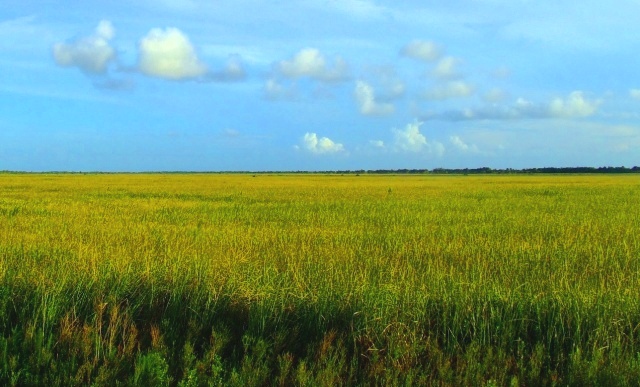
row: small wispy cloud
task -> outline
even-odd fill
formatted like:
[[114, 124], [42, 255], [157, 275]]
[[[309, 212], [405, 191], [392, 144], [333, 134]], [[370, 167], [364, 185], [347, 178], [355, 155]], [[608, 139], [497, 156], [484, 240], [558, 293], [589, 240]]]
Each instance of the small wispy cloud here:
[[383, 140], [370, 140], [369, 143], [369, 145], [375, 148], [381, 149], [385, 148], [385, 144]]
[[340, 57], [335, 58], [333, 65], [329, 65], [323, 54], [318, 49], [312, 48], [304, 48], [297, 53], [291, 60], [284, 60], [277, 63], [276, 69], [279, 74], [287, 78], [300, 78], [305, 77], [324, 82], [339, 82], [346, 81], [349, 77], [349, 67], [345, 60]]
[[424, 93], [424, 98], [430, 100], [444, 100], [454, 98], [458, 98], [469, 97], [474, 93], [474, 89], [471, 85], [464, 81], [454, 81], [448, 82], [442, 85], [437, 86], [431, 89]]
[[449, 138], [450, 142], [453, 146], [456, 149], [464, 153], [477, 153], [479, 152], [478, 147], [474, 144], [469, 145], [464, 141], [463, 140], [460, 136], [454, 135]]
[[370, 84], [375, 86], [376, 92], [376, 98], [380, 101], [391, 101], [399, 99], [405, 95], [407, 88], [405, 83], [398, 75], [396, 69], [392, 66], [380, 66], [372, 71], [368, 80], [371, 80]]
[[504, 90], [497, 88], [493, 88], [488, 91], [482, 96], [483, 100], [490, 103], [497, 103], [502, 101], [506, 98], [507, 94]]
[[232, 55], [227, 61], [225, 65], [222, 69], [215, 71], [211, 71], [203, 77], [203, 81], [222, 82], [237, 82], [245, 80], [247, 75], [242, 60], [239, 55]]
[[401, 49], [400, 53], [402, 56], [427, 62], [431, 62], [436, 60], [440, 57], [441, 53], [440, 47], [433, 42], [429, 41], [419, 40], [414, 40]]
[[279, 80], [272, 78], [268, 78], [265, 82], [263, 86], [263, 94], [264, 98], [271, 101], [286, 100], [290, 100], [295, 99], [296, 95], [296, 90], [291, 86], [282, 84]]
[[53, 47], [53, 56], [57, 65], [64, 67], [76, 67], [88, 74], [102, 74], [106, 73], [109, 64], [116, 59], [116, 50], [109, 44], [115, 35], [115, 30], [111, 22], [107, 20], [101, 20], [95, 29], [93, 34], [82, 38], [65, 43], [56, 43]]
[[376, 101], [375, 93], [373, 87], [364, 81], [357, 81], [354, 93], [361, 114], [371, 116], [378, 116], [392, 114], [395, 110], [393, 105], [390, 103], [384, 103]]
[[457, 68], [460, 63], [459, 59], [449, 56], [447, 56], [439, 60], [433, 69], [432, 74], [435, 78], [443, 80], [448, 80], [458, 78], [460, 77], [460, 75]]
[[588, 99], [583, 91], [573, 91], [566, 97], [557, 97], [546, 103], [535, 103], [523, 98], [518, 98], [513, 104], [507, 105], [495, 105], [487, 106], [475, 109], [468, 108], [456, 111], [451, 111], [426, 115], [424, 118], [439, 119], [454, 121], [471, 120], [501, 120], [524, 119], [566, 119], [583, 118], [591, 116], [597, 113], [599, 107], [603, 102], [599, 99]]

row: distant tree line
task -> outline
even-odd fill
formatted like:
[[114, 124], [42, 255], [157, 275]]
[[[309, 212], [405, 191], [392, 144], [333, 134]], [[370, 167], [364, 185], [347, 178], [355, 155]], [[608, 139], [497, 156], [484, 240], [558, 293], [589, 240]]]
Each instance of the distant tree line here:
[[151, 173], [156, 174], [180, 174], [193, 173], [222, 174], [226, 173], [249, 174], [280, 174], [284, 173], [289, 174], [364, 174], [434, 174], [438, 175], [455, 174], [475, 175], [484, 174], [619, 174], [640, 173], [640, 167], [636, 166], [630, 168], [622, 166], [618, 167], [606, 166], [608, 167], [550, 167], [515, 169], [511, 168], [499, 169], [493, 169], [488, 167], [474, 168], [436, 168], [431, 170], [427, 169], [406, 169], [348, 170], [306, 171], [308, 170], [286, 171], [176, 171], [157, 171], [135, 172], [103, 172], [99, 171], [85, 172], [64, 171], [36, 172], [31, 172], [0, 170], [0, 174], [7, 174], [30, 173], [37, 174], [41, 173], [50, 174], [112, 174], [119, 173], [134, 174], [138, 173], [143, 174]]
[[[366, 169], [308, 172], [310, 171], [290, 171], [286, 173], [306, 173], [329, 174], [396, 174], [420, 174], [443, 175], [486, 175], [531, 174], [537, 174], [546, 173], [550, 174], [573, 173], [640, 173], [640, 167], [636, 167], [631, 168], [623, 167], [555, 167], [532, 168], [514, 169], [515, 168], [495, 169], [487, 167], [477, 168], [445, 168], [423, 169]], [[256, 173], [279, 173], [276, 171], [258, 172]]]
[[[469, 174], [565, 174], [612, 174], [635, 173], [640, 173], [640, 167], [636, 166], [629, 168], [623, 166], [617, 167], [608, 167], [551, 167], [533, 168], [515, 169], [511, 168], [499, 169], [493, 169], [488, 167], [476, 168], [436, 168], [431, 170], [427, 169], [395, 169], [359, 170], [344, 170], [315, 172], [313, 173], [346, 174]], [[307, 171], [296, 171], [291, 173], [310, 173]]]
[[622, 166], [618, 167], [548, 167], [536, 168], [514, 169], [510, 168], [502, 169], [492, 169], [487, 167], [471, 169], [452, 169], [436, 168], [429, 173], [438, 174], [457, 174], [461, 173], [466, 174], [511, 174], [515, 173], [522, 174], [594, 174], [601, 174], [640, 173], [640, 167], [636, 166], [629, 168]]

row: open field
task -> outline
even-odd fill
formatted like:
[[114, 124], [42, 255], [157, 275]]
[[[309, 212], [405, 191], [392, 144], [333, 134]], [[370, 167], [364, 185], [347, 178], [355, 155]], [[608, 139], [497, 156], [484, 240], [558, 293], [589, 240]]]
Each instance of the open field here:
[[362, 384], [539, 385], [634, 385], [640, 380], [640, 175], [486, 176], [162, 175], [0, 175], [0, 385], [67, 384], [226, 385], [354, 385]]

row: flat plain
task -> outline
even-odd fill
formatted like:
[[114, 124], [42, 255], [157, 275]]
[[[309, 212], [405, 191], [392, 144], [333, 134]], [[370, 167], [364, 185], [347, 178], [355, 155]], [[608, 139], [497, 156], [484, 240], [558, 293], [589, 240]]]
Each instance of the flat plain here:
[[505, 175], [495, 176], [251, 174], [0, 174], [0, 384], [13, 385], [330, 385], [634, 385], [640, 377], [640, 175]]

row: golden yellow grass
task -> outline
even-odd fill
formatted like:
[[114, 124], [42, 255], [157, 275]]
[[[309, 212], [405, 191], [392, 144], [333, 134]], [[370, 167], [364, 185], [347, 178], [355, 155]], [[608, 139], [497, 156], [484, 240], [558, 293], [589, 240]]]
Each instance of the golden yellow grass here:
[[[472, 177], [275, 175], [149, 175], [0, 175], [1, 246], [49, 252], [47, 259], [86, 275], [98, 275], [97, 268], [108, 264], [111, 269], [121, 271], [157, 268], [180, 271], [184, 266], [199, 269], [198, 278], [236, 270], [239, 266], [262, 264], [283, 270], [310, 262], [321, 264], [330, 272], [332, 265], [388, 264], [386, 276], [404, 269], [405, 274], [446, 276], [473, 288], [490, 284], [509, 292], [517, 291], [517, 284], [532, 283], [528, 266], [542, 269], [545, 261], [555, 268], [548, 278], [536, 278], [542, 290], [594, 287], [596, 278], [608, 293], [633, 284], [634, 276], [621, 276], [615, 271], [601, 272], [612, 265], [633, 264], [638, 255], [640, 179], [636, 176], [476, 176]], [[35, 270], [49, 271], [49, 267], [24, 262]], [[406, 288], [418, 285], [413, 281], [391, 285]]]
[[[98, 313], [100, 303], [122, 303], [135, 289], [150, 286], [151, 295], [139, 303], [151, 303], [156, 294], [211, 306], [223, 298], [250, 311], [246, 329], [256, 335], [280, 329], [293, 331], [298, 320], [320, 331], [348, 327], [359, 352], [410, 351], [401, 344], [413, 340], [434, 341], [447, 354], [475, 345], [509, 350], [526, 341], [529, 354], [540, 344], [553, 355], [545, 362], [548, 372], [553, 371], [553, 361], [565, 361], [576, 350], [616, 348], [634, 358], [637, 349], [640, 306], [640, 175], [479, 176], [381, 175], [156, 174], [0, 175], [0, 280], [5, 288], [30, 288], [60, 304], [40, 321], [57, 329], [75, 301], [69, 300], [69, 289], [101, 289], [84, 302], [96, 305], [92, 313]], [[307, 310], [295, 321], [286, 316], [302, 309]], [[405, 359], [406, 364], [421, 365], [420, 357]], [[387, 367], [403, 363], [396, 359], [383, 364]]]

